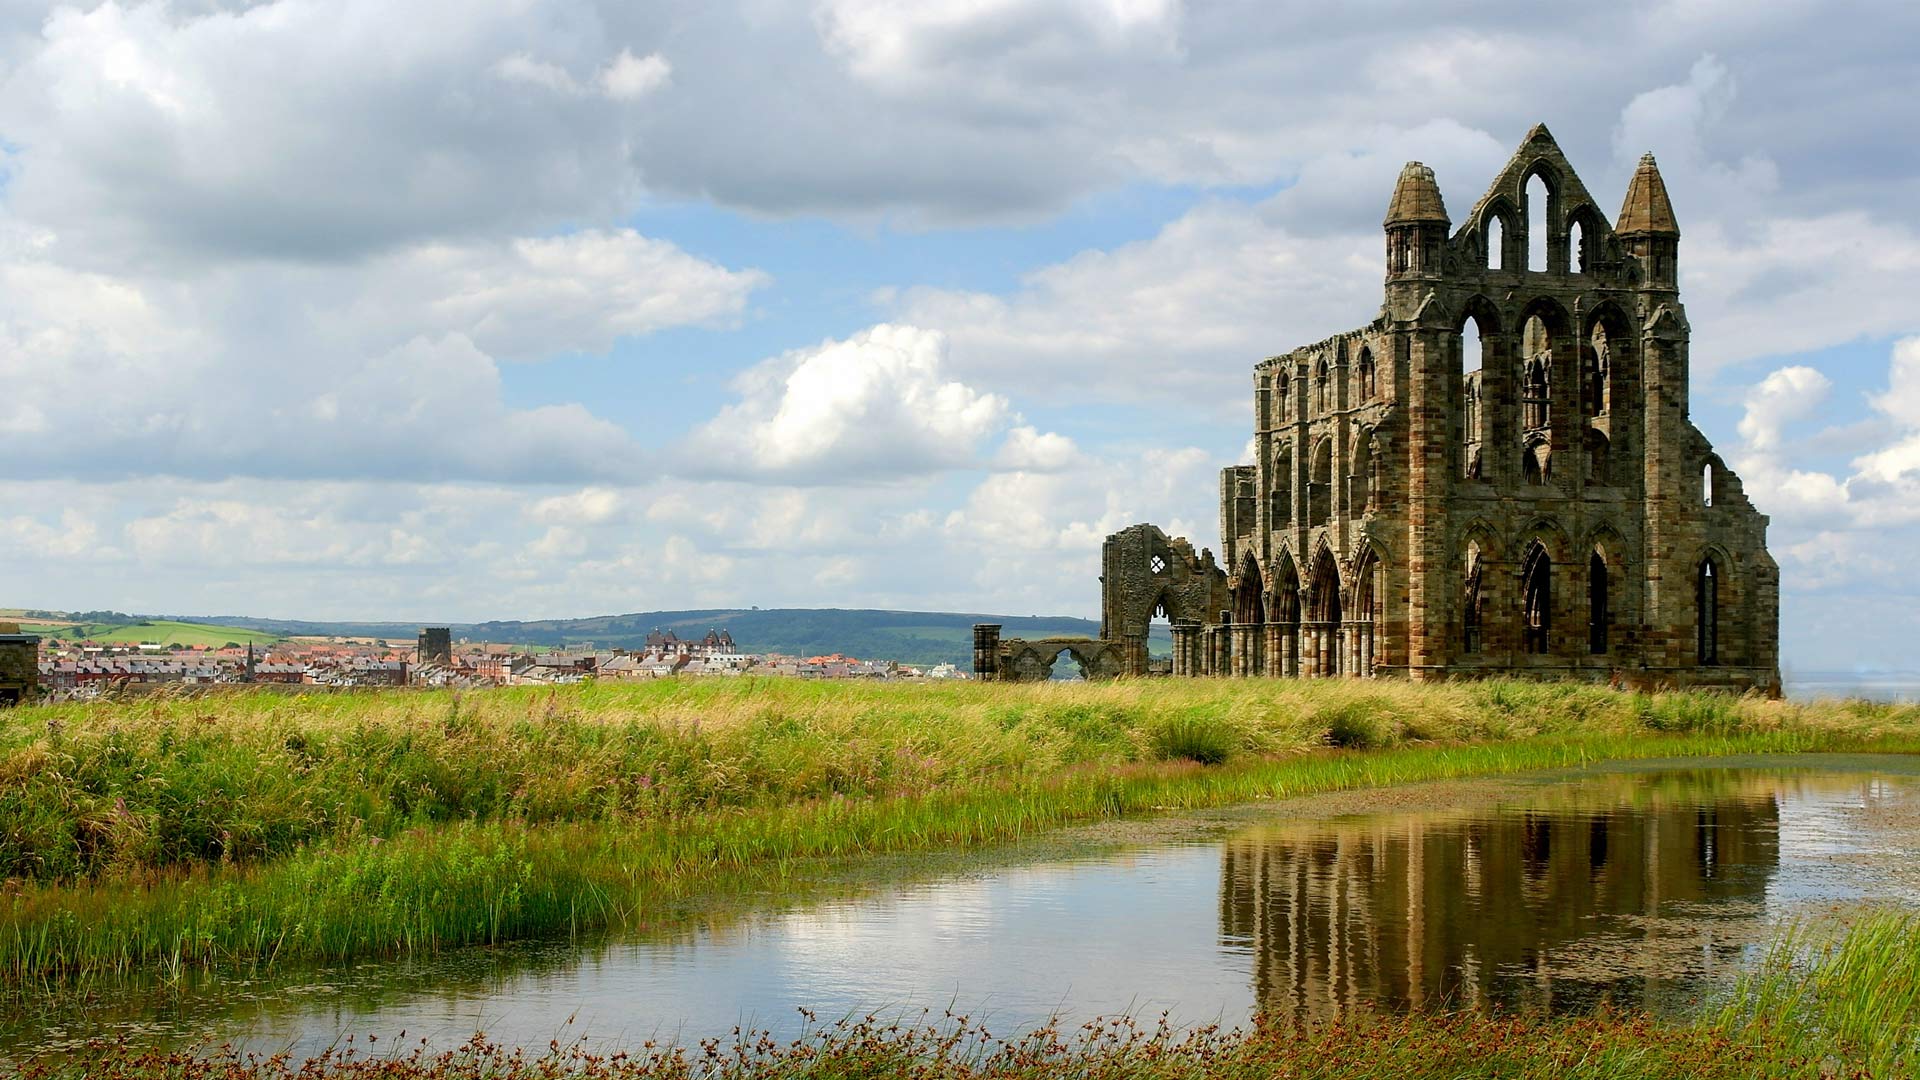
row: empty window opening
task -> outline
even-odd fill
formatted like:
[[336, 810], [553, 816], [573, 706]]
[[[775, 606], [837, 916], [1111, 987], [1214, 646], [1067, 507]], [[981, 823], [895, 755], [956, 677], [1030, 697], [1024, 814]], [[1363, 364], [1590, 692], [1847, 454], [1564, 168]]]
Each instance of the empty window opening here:
[[1309, 484], [1309, 524], [1313, 526], [1326, 525], [1331, 516], [1331, 500], [1334, 476], [1331, 453], [1331, 439], [1323, 439], [1315, 450]]
[[1702, 498], [1703, 506], [1710, 507], [1714, 506], [1714, 491], [1715, 481], [1713, 464], [1709, 462], [1703, 466], [1702, 481]]
[[1523, 639], [1526, 652], [1542, 656], [1549, 652], [1551, 620], [1551, 562], [1544, 547], [1536, 541], [1530, 548], [1523, 564], [1522, 581], [1523, 615]]
[[1489, 269], [1504, 269], [1504, 231], [1502, 219], [1497, 215], [1489, 215], [1485, 225], [1486, 261], [1485, 265]]
[[1589, 604], [1589, 648], [1591, 654], [1598, 655], [1607, 653], [1609, 649], [1608, 569], [1601, 553], [1595, 550], [1590, 559]]
[[1483, 359], [1483, 340], [1478, 319], [1469, 318], [1461, 329], [1459, 344], [1462, 379], [1462, 439], [1461, 476], [1470, 479], [1480, 478], [1484, 420], [1482, 406], [1483, 377], [1481, 372]]
[[1547, 185], [1538, 173], [1529, 178], [1525, 190], [1528, 228], [1526, 269], [1533, 271], [1547, 269], [1547, 249], [1550, 225], [1548, 221], [1549, 195]]
[[1718, 587], [1719, 573], [1715, 561], [1710, 557], [1700, 563], [1697, 581], [1697, 607], [1698, 649], [1699, 663], [1703, 665], [1718, 664]]
[[1329, 365], [1323, 357], [1315, 368], [1313, 392], [1314, 396], [1314, 408], [1316, 415], [1325, 415], [1331, 407]]
[[1482, 556], [1477, 543], [1470, 542], [1467, 549], [1463, 604], [1463, 653], [1478, 654], [1482, 648]]
[[1546, 430], [1550, 423], [1550, 410], [1554, 357], [1553, 342], [1544, 321], [1537, 315], [1529, 318], [1523, 326], [1521, 358], [1521, 399], [1524, 431]]
[[1291, 492], [1292, 484], [1292, 462], [1290, 449], [1284, 447], [1275, 455], [1271, 479], [1269, 517], [1272, 527], [1278, 528], [1290, 526], [1292, 519]]
[[1583, 399], [1588, 416], [1604, 416], [1610, 414], [1611, 400], [1611, 345], [1603, 325], [1596, 323], [1589, 338], [1585, 361], [1585, 378], [1583, 382]]
[[1571, 268], [1578, 273], [1585, 273], [1589, 270], [1585, 236], [1582, 224], [1576, 220], [1571, 224], [1568, 234], [1568, 249]]
[[1363, 348], [1360, 353], [1357, 366], [1358, 389], [1361, 402], [1369, 402], [1375, 399], [1377, 392], [1377, 381], [1376, 366], [1370, 349]]

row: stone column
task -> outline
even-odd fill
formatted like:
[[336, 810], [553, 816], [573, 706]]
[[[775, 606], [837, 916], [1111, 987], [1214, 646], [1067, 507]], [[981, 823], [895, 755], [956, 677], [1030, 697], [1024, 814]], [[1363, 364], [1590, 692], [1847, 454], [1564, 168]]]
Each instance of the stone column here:
[[973, 628], [973, 672], [976, 679], [993, 681], [997, 676], [999, 639], [1002, 629], [1002, 624], [975, 624]]
[[1284, 675], [1284, 660], [1281, 627], [1273, 622], [1265, 625], [1262, 674], [1271, 677], [1280, 677]]

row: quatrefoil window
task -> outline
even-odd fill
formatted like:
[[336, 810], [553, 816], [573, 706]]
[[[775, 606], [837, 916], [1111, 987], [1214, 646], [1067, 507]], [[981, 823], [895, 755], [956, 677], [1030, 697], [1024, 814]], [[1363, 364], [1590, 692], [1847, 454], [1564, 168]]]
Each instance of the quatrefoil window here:
[[1150, 558], [1148, 563], [1150, 572], [1157, 575], [1163, 573], [1167, 568], [1167, 564], [1163, 557], [1157, 554], [1153, 554]]

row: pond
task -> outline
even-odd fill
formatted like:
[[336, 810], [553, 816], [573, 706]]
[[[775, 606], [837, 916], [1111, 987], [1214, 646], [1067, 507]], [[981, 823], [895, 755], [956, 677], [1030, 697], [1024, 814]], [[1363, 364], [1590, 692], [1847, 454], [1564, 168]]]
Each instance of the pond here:
[[871, 1012], [937, 1020], [950, 1008], [1008, 1036], [1057, 1015], [1072, 1021], [1123, 1013], [1181, 1023], [1243, 1023], [1256, 1012], [1320, 1021], [1357, 1008], [1588, 1011], [1604, 1001], [1666, 1015], [1686, 1014], [1750, 960], [1783, 918], [1841, 913], [1864, 903], [1920, 904], [1920, 763], [1907, 758], [1806, 756], [1647, 764], [1356, 793], [1072, 830], [1033, 844], [831, 873], [805, 897], [740, 898], [654, 929], [586, 943], [548, 943], [300, 972], [45, 997], [0, 1018], [0, 1055], [14, 1057], [106, 1036], [171, 1045], [203, 1038], [307, 1055], [354, 1036], [451, 1045], [482, 1029], [497, 1041], [543, 1047], [553, 1038], [632, 1048], [648, 1038], [693, 1041], [744, 1025], [797, 1035], [802, 1005], [826, 1020]]

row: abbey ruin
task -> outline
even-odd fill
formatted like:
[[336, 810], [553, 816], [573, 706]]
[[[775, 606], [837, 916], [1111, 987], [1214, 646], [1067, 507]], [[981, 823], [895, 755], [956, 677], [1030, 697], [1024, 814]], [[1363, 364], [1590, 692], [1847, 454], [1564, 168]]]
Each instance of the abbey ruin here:
[[[1689, 329], [1677, 287], [1679, 227], [1653, 157], [1642, 157], [1615, 221], [1606, 219], [1544, 126], [1536, 126], [1456, 230], [1429, 167], [1405, 165], [1387, 207], [1385, 303], [1370, 324], [1262, 361], [1254, 369], [1255, 463], [1224, 469], [1220, 481], [1220, 557], [1144, 523], [1107, 537], [1103, 555], [1102, 638], [1119, 646], [1127, 674], [1149, 673], [1147, 634], [1156, 615], [1171, 622], [1173, 675], [1439, 678], [1499, 673], [1582, 678], [1639, 686], [1690, 684], [1778, 692], [1778, 571], [1763, 542], [1767, 523], [1688, 416]], [[1544, 265], [1529, 265], [1529, 251], [1544, 249]]]

